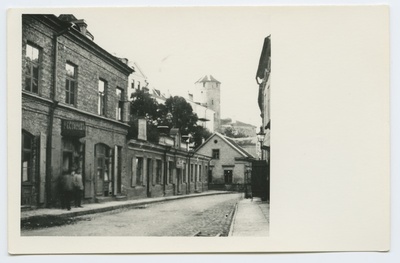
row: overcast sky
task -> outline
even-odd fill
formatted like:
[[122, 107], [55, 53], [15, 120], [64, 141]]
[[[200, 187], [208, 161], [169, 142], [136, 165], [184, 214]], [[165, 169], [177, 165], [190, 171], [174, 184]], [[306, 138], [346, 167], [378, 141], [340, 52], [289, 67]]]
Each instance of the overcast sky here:
[[199, 78], [207, 74], [211, 74], [221, 82], [221, 117], [228, 117], [260, 126], [261, 122], [260, 113], [257, 103], [258, 87], [255, 80], [255, 76], [264, 38], [270, 34], [270, 21], [268, 13], [259, 7], [241, 8], [190, 7], [180, 8], [147, 8], [95, 9], [84, 9], [74, 10], [73, 14], [79, 19], [85, 19], [88, 25], [88, 29], [94, 36], [94, 41], [109, 52], [137, 62], [152, 86], [165, 92], [169, 90], [171, 94], [185, 96]]

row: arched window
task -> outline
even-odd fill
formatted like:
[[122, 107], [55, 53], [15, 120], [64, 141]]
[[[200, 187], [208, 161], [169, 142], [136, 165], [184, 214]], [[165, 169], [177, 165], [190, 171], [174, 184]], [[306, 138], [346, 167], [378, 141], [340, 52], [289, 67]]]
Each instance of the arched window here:
[[22, 131], [22, 138], [21, 145], [22, 146], [21, 153], [21, 180], [23, 183], [26, 182], [31, 182], [32, 180], [32, 175], [33, 153], [33, 136], [27, 132], [26, 131]]

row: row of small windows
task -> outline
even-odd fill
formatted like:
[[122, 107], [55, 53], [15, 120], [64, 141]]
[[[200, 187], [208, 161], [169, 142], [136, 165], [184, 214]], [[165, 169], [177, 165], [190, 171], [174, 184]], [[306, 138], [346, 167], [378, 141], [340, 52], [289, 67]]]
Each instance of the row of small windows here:
[[[153, 159], [147, 159], [146, 167], [147, 169], [147, 174], [153, 176], [155, 175], [155, 181], [156, 184], [162, 184], [162, 178], [163, 174], [162, 169], [162, 160], [156, 160], [156, 167], [154, 175], [153, 168]], [[132, 160], [135, 164], [135, 179], [136, 185], [144, 185], [144, 174], [143, 170], [144, 166], [144, 157], [137, 157]], [[192, 164], [190, 166], [190, 171], [189, 180], [192, 182], [197, 181], [201, 181], [202, 169], [202, 165]], [[173, 184], [173, 178], [174, 162], [170, 161], [168, 163], [168, 175], [169, 175], [167, 180], [169, 184]], [[180, 177], [182, 175], [182, 182], [185, 183], [187, 182], [186, 169], [186, 164], [184, 164], [182, 170], [177, 168], [177, 174], [178, 172]], [[207, 166], [205, 168], [207, 171]], [[183, 171], [181, 175], [180, 173]]]
[[[40, 56], [41, 50], [33, 45], [28, 44], [26, 45], [25, 68], [25, 77], [24, 90], [34, 93], [39, 94], [39, 76]], [[65, 103], [71, 105], [76, 105], [77, 95], [77, 66], [71, 63], [67, 62], [65, 66], [66, 75], [65, 78]], [[97, 113], [102, 116], [106, 116], [106, 97], [107, 83], [105, 80], [99, 79], [98, 84], [98, 102]], [[122, 122], [123, 115], [123, 111], [124, 99], [123, 89], [116, 87], [116, 96], [117, 100], [116, 105], [116, 119]]]

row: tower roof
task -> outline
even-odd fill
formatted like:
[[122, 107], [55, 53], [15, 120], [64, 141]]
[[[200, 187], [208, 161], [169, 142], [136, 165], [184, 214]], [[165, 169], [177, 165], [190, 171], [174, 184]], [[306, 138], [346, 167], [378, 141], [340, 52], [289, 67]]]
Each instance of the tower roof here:
[[201, 78], [197, 81], [195, 83], [211, 82], [214, 82], [220, 84], [222, 83], [220, 82], [213, 77], [212, 75], [205, 75], [205, 76]]

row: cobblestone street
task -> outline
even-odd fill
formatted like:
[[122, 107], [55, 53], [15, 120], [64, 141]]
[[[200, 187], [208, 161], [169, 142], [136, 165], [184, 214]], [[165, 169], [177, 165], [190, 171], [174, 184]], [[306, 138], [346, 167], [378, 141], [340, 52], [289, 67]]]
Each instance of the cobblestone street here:
[[232, 218], [234, 208], [236, 204], [241, 198], [243, 194], [225, 194], [221, 195], [198, 197], [152, 204], [134, 208], [114, 210], [115, 211], [77, 217], [74, 223], [56, 227], [47, 228], [32, 230], [22, 230], [21, 235], [24, 236], [192, 236], [200, 232], [200, 235], [211, 236], [221, 235], [222, 236], [227, 236]]

